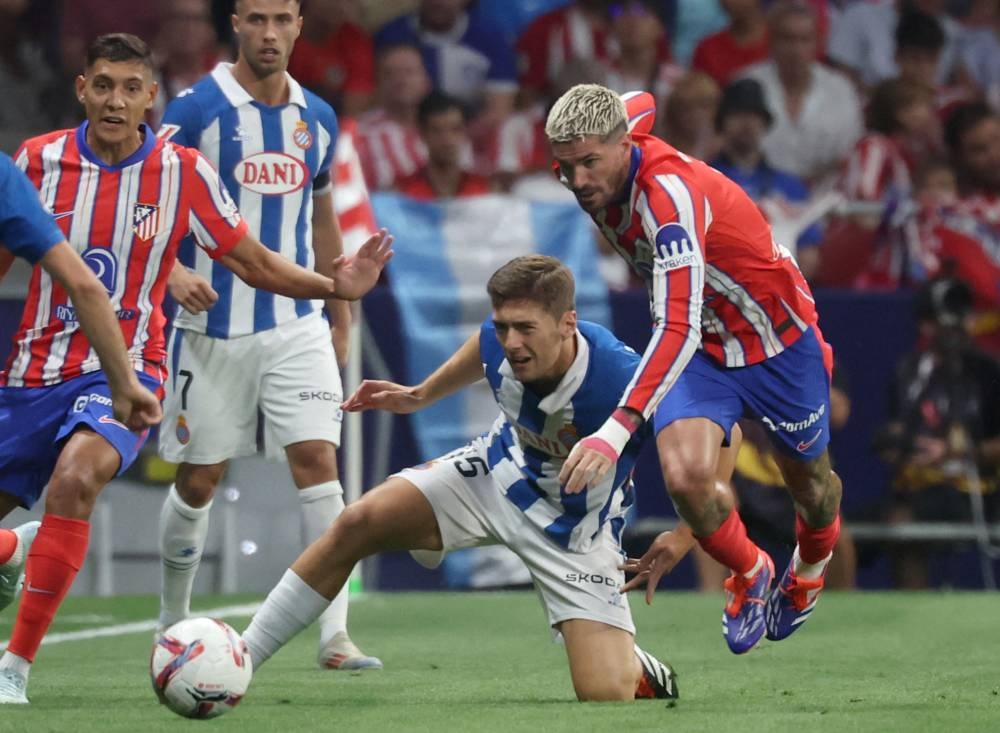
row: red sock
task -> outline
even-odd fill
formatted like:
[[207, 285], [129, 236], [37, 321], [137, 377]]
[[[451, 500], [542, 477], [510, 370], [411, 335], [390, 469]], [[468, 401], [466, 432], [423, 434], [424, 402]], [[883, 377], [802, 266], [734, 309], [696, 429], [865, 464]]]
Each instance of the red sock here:
[[0, 529], [0, 564], [6, 563], [12, 557], [17, 545], [17, 536], [12, 530], [6, 529]]
[[696, 538], [703, 549], [715, 560], [737, 573], [743, 574], [752, 570], [758, 559], [759, 549], [747, 536], [746, 528], [737, 512], [734, 508], [729, 515], [717, 529], [708, 536]]
[[46, 514], [27, 558], [25, 586], [8, 650], [32, 662], [43, 638], [85, 559], [89, 540], [90, 522]]
[[799, 556], [806, 563], [812, 564], [817, 563], [825, 559], [831, 554], [839, 536], [841, 524], [839, 515], [826, 527], [817, 529], [809, 527], [801, 517], [796, 513], [796, 535], [799, 548]]

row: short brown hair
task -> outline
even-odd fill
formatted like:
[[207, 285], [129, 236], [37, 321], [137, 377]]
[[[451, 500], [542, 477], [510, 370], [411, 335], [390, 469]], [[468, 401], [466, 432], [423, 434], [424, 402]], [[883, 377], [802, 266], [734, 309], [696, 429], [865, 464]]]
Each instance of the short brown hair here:
[[557, 318], [575, 309], [575, 285], [573, 276], [569, 269], [557, 259], [549, 256], [535, 254], [518, 257], [505, 264], [492, 275], [487, 285], [487, 290], [494, 308], [502, 307], [507, 301], [528, 300], [541, 304], [547, 312]]
[[150, 48], [142, 39], [134, 35], [126, 33], [110, 33], [99, 36], [92, 41], [87, 50], [85, 68], [88, 69], [100, 59], [115, 62], [140, 61], [151, 71], [155, 70]]
[[870, 129], [885, 135], [891, 135], [901, 130], [900, 113], [912, 105], [922, 102], [934, 105], [934, 91], [919, 83], [899, 78], [882, 81], [872, 91], [867, 112], [867, 122]]

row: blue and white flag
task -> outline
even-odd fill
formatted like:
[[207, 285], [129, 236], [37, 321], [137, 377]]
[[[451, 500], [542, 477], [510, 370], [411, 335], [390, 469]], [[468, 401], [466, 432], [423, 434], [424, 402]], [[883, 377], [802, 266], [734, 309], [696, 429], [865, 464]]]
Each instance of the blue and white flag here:
[[[496, 269], [514, 257], [534, 253], [550, 255], [565, 263], [575, 275], [577, 310], [581, 318], [609, 326], [611, 321], [607, 287], [598, 270], [599, 257], [593, 225], [575, 203], [549, 203], [499, 195], [493, 195], [442, 202], [420, 202], [388, 192], [372, 195], [376, 221], [395, 235], [395, 255], [389, 265], [389, 281], [401, 314], [408, 383], [416, 385], [446, 360], [479, 326], [491, 311], [485, 284]], [[457, 448], [488, 429], [499, 411], [485, 381], [412, 415], [415, 436], [424, 461]]]

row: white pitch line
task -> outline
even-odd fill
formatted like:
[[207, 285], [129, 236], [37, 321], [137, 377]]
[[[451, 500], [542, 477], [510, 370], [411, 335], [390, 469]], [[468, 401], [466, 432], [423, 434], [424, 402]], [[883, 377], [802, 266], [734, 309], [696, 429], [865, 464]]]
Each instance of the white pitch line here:
[[[153, 631], [157, 625], [157, 619], [92, 628], [46, 635], [42, 642], [42, 646], [67, 642], [124, 635], [136, 633]], [[216, 618], [231, 616], [238, 616], [245, 617], [253, 615], [259, 607], [260, 603], [218, 607], [209, 609], [198, 609], [192, 613], [196, 616], [204, 616]], [[0, 641], [0, 648], [6, 647], [10, 640], [6, 639]]]

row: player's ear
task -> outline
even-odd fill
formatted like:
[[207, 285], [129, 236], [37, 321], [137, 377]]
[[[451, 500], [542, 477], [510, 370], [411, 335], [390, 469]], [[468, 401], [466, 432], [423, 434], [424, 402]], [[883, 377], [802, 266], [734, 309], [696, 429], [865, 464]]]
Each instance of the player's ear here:
[[75, 89], [78, 100], [82, 103], [84, 100], [84, 92], [86, 81], [85, 77], [82, 75], [78, 75], [74, 82]]
[[568, 310], [563, 316], [561, 320], [560, 327], [561, 332], [564, 337], [569, 337], [576, 331], [577, 325], [577, 314], [575, 310]]
[[145, 109], [149, 110], [153, 107], [155, 100], [157, 96], [159, 87], [157, 81], [152, 81], [150, 85], [149, 97], [146, 105]]

